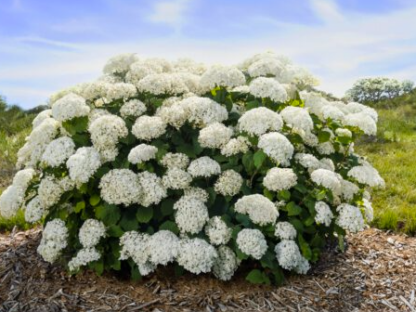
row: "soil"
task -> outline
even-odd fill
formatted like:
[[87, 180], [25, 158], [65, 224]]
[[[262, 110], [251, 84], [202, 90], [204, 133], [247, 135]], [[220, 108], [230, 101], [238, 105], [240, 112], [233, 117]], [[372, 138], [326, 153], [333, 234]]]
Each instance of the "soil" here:
[[282, 287], [249, 284], [244, 278], [244, 274], [238, 274], [231, 282], [221, 282], [208, 275], [195, 276], [190, 274], [177, 278], [170, 269], [160, 270], [155, 274], [136, 283], [108, 274], [98, 277], [92, 272], [84, 272], [71, 277], [57, 265], [50, 265], [42, 261], [35, 251], [41, 235], [39, 228], [24, 232], [14, 232], [8, 235], [0, 234], [0, 312], [34, 311], [39, 312], [62, 311], [197, 311], [334, 311], [415, 311], [416, 265], [416, 238], [370, 229], [348, 237], [348, 247], [345, 253], [338, 253], [333, 249], [328, 251], [307, 276], [289, 276]]

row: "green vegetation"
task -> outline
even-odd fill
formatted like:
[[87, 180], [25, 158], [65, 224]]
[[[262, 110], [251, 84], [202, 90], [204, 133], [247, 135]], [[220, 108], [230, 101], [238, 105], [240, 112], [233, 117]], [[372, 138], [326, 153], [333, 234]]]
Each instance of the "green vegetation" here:
[[[355, 148], [359, 153], [367, 156], [370, 161], [379, 171], [381, 175], [386, 181], [386, 188], [384, 189], [373, 191], [373, 205], [375, 212], [374, 226], [384, 229], [396, 230], [412, 234], [416, 234], [416, 170], [415, 162], [416, 156], [416, 105], [404, 105], [391, 109], [379, 109], [379, 128], [377, 141], [371, 142], [363, 142]], [[411, 95], [405, 95], [407, 104]], [[414, 97], [412, 101], [416, 101]]]
[[[0, 194], [5, 187], [10, 183], [15, 170], [15, 165], [17, 158], [17, 152], [24, 143], [26, 136], [30, 133], [32, 120], [44, 107], [39, 106], [39, 107], [26, 111], [15, 105], [8, 105], [3, 97], [0, 96]], [[0, 215], [0, 231], [10, 230], [15, 226], [21, 229], [25, 229], [29, 226], [24, 222], [24, 215], [20, 212], [17, 216], [10, 220], [5, 220]]]

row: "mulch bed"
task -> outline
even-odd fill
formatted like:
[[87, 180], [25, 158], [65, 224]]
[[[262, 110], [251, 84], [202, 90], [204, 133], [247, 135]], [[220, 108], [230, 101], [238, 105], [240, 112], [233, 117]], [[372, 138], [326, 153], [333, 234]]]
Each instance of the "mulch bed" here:
[[98, 277], [93, 272], [86, 272], [70, 277], [58, 266], [49, 265], [41, 260], [35, 252], [40, 238], [40, 231], [36, 229], [31, 231], [13, 233], [9, 235], [0, 235], [0, 312], [34, 311], [38, 312], [61, 311], [206, 311], [305, 311], [415, 311], [416, 267], [416, 238], [370, 229], [348, 237], [348, 250], [342, 254], [329, 250], [322, 259], [307, 276], [290, 276], [282, 287], [252, 285], [245, 281], [242, 273], [230, 282], [221, 282], [207, 275], [195, 276], [189, 274], [176, 279], [169, 270], [159, 270], [157, 274], [138, 282], [133, 282], [119, 278], [109, 274]]

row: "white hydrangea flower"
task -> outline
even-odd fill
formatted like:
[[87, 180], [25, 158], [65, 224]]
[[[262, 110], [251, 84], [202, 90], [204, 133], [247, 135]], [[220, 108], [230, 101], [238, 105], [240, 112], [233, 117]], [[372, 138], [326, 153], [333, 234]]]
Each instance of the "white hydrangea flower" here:
[[239, 265], [239, 261], [232, 249], [226, 246], [220, 246], [217, 250], [218, 256], [215, 260], [213, 265], [212, 270], [215, 276], [219, 279], [223, 281], [227, 281], [231, 279], [237, 269]]
[[205, 203], [208, 201], [209, 197], [209, 196], [208, 192], [201, 188], [195, 187], [189, 187], [184, 190], [184, 196], [193, 197]]
[[352, 136], [352, 132], [350, 130], [343, 128], [337, 128], [335, 131], [336, 135], [340, 137], [346, 137], [351, 138]]
[[140, 200], [140, 204], [145, 207], [149, 207], [151, 205], [156, 205], [160, 203], [162, 199], [164, 199], [167, 195], [167, 191], [162, 182], [162, 179], [157, 176], [156, 174], [145, 171], [138, 174], [138, 176], [142, 191], [142, 195]]
[[75, 153], [75, 144], [71, 138], [67, 137], [62, 137], [52, 141], [52, 142], [48, 144], [42, 156], [42, 161], [49, 166], [53, 167], [57, 167], [65, 163], [68, 158]]
[[190, 161], [188, 156], [182, 153], [168, 153], [163, 156], [161, 163], [164, 167], [171, 169], [172, 168], [186, 169], [188, 166]]
[[297, 153], [295, 156], [296, 161], [303, 167], [308, 169], [315, 170], [321, 168], [321, 164], [319, 160], [313, 155], [311, 154], [301, 153]]
[[248, 139], [242, 136], [238, 136], [237, 138], [233, 138], [228, 141], [222, 148], [221, 150], [221, 154], [228, 157], [241, 153], [243, 154], [248, 152], [250, 145], [251, 145]]
[[62, 195], [66, 191], [63, 187], [58, 179], [50, 175], [46, 175], [41, 181], [39, 185], [38, 191], [38, 195], [42, 205], [47, 209], [58, 203]]
[[69, 173], [70, 178], [78, 185], [88, 182], [101, 165], [100, 155], [97, 150], [93, 147], [80, 147], [74, 155], [70, 156], [66, 163]]
[[121, 117], [126, 118], [133, 116], [134, 117], [138, 117], [142, 115], [146, 112], [147, 109], [145, 104], [141, 101], [137, 99], [132, 99], [127, 102], [121, 106], [120, 111], [120, 113]]
[[267, 242], [262, 232], [257, 229], [242, 229], [237, 236], [236, 242], [239, 249], [245, 254], [254, 258], [255, 259], [259, 260], [263, 257], [266, 252], [268, 247]]
[[330, 141], [326, 141], [328, 142], [321, 143], [316, 146], [316, 148], [319, 154], [324, 155], [330, 155], [334, 153], [335, 153], [335, 149], [333, 145]]
[[140, 164], [155, 158], [158, 150], [157, 147], [150, 145], [144, 144], [140, 144], [132, 149], [128, 155], [128, 161], [133, 164]]
[[208, 210], [204, 203], [200, 200], [195, 197], [189, 196], [182, 196], [173, 206], [174, 210], [176, 210], [175, 217], [175, 222], [177, 223], [178, 227], [182, 233], [186, 233], [195, 234], [199, 233], [203, 228], [206, 223], [209, 219]]
[[313, 121], [307, 110], [303, 108], [298, 107], [288, 106], [281, 111], [280, 114], [286, 124], [292, 128], [295, 128], [303, 130], [306, 132], [310, 132], [312, 131], [314, 126]]
[[204, 127], [215, 122], [222, 122], [228, 119], [228, 114], [227, 109], [223, 106], [212, 100], [208, 98], [200, 97], [196, 96], [192, 96], [184, 99], [178, 103], [185, 111], [188, 117], [188, 121], [192, 123], [197, 127], [203, 128]]
[[33, 119], [32, 124], [33, 128], [35, 128], [41, 124], [45, 119], [53, 117], [52, 116], [52, 110], [50, 109], [46, 109], [41, 112]]
[[160, 230], [151, 236], [147, 243], [147, 248], [149, 252], [149, 260], [154, 266], [161, 265], [166, 265], [170, 262], [173, 262], [178, 255], [179, 247], [180, 243], [179, 239], [173, 232], [166, 230]]
[[284, 240], [276, 245], [275, 249], [276, 257], [278, 262], [281, 267], [287, 270], [295, 270], [299, 265], [304, 265], [303, 260], [304, 259], [300, 252], [297, 244], [292, 240]]
[[191, 91], [187, 85], [186, 80], [181, 74], [175, 73], [161, 73], [159, 74], [152, 74], [148, 75], [142, 79], [136, 84], [139, 91], [142, 92], [148, 92], [155, 95], [160, 95], [169, 94], [173, 95], [178, 94], [183, 94]]
[[364, 198], [363, 199], [363, 205], [365, 218], [367, 222], [372, 222], [374, 218], [374, 210], [372, 206], [372, 204], [368, 199]]
[[201, 77], [200, 84], [202, 89], [207, 92], [213, 89], [218, 86], [226, 87], [231, 88], [243, 85], [245, 85], [245, 77], [243, 73], [235, 67], [217, 66], [210, 67]]
[[177, 102], [176, 104], [172, 105], [163, 105], [157, 109], [156, 113], [155, 115], [161, 118], [166, 123], [177, 129], [180, 129], [185, 123], [188, 120], [189, 116], [189, 112], [184, 107]]
[[231, 138], [233, 134], [233, 130], [225, 126], [224, 124], [215, 122], [211, 124], [204, 128], [200, 130], [199, 134], [198, 141], [202, 147], [209, 148], [220, 148], [228, 142]]
[[195, 238], [191, 239], [185, 239], [180, 242], [180, 247], [177, 259], [178, 264], [190, 272], [197, 274], [210, 272], [215, 262], [218, 257], [218, 254], [214, 247], [212, 246], [204, 240], [199, 238]]
[[17, 187], [21, 189], [23, 193], [25, 193], [31, 181], [32, 181], [36, 174], [35, 170], [31, 168], [26, 168], [28, 169], [19, 170], [14, 176], [12, 184]]
[[108, 84], [106, 88], [105, 99], [109, 102], [110, 102], [121, 99], [126, 100], [130, 98], [135, 96], [137, 94], [137, 90], [135, 86], [133, 84], [120, 82], [121, 83], [114, 83]]
[[283, 166], [288, 166], [292, 157], [294, 152], [294, 148], [290, 141], [284, 135], [277, 132], [271, 132], [269, 133], [263, 134], [260, 138], [258, 143], [258, 147], [262, 149], [266, 155], [267, 155], [277, 163]]
[[90, 107], [86, 104], [86, 100], [82, 97], [73, 93], [70, 93], [57, 101], [53, 104], [52, 109], [52, 117], [61, 122], [63, 122], [78, 117], [88, 116], [90, 111]]
[[88, 129], [91, 135], [91, 140], [95, 148], [99, 151], [114, 147], [118, 143], [121, 138], [125, 138], [128, 134], [128, 130], [124, 121], [121, 117], [113, 115], [106, 115], [98, 118], [93, 122], [91, 124]]
[[314, 170], [311, 174], [311, 178], [313, 182], [330, 190], [335, 194], [340, 194], [341, 190], [341, 183], [339, 178], [337, 174], [329, 170], [325, 169], [316, 169], [318, 170]]
[[345, 116], [344, 112], [342, 111], [337, 107], [333, 105], [326, 105], [322, 107], [321, 113], [324, 120], [329, 119], [336, 121], [342, 121]]
[[99, 242], [101, 238], [105, 236], [106, 232], [106, 230], [105, 226], [102, 222], [95, 219], [88, 219], [86, 220], [85, 220], [79, 231], [79, 240], [82, 246], [85, 248], [95, 247]]
[[91, 124], [99, 118], [103, 116], [107, 116], [112, 115], [108, 110], [102, 109], [92, 109], [88, 117], [88, 129], [91, 125]]
[[188, 188], [190, 184], [192, 181], [192, 176], [187, 172], [181, 169], [174, 167], [175, 168], [168, 169], [164, 176], [163, 175], [162, 181], [164, 186], [169, 189], [176, 189], [174, 190], [184, 189]]
[[349, 170], [348, 174], [347, 172], [348, 177], [350, 177], [354, 179], [359, 183], [367, 185], [371, 187], [383, 187], [385, 184], [384, 180], [382, 179], [377, 170], [370, 165], [366, 163], [366, 164], [358, 166], [356, 166]]
[[93, 248], [89, 247], [87, 248], [83, 248], [78, 251], [76, 256], [69, 261], [68, 263], [68, 267], [70, 271], [76, 271], [81, 267], [86, 265], [89, 263], [99, 260], [101, 257], [101, 255], [96, 248]]
[[207, 156], [203, 156], [192, 161], [190, 164], [188, 168], [188, 172], [190, 173], [192, 177], [196, 178], [197, 177], [209, 177], [214, 175], [218, 175], [221, 173], [221, 169], [219, 164], [214, 160]]
[[297, 184], [297, 176], [291, 168], [276, 168], [276, 167], [269, 170], [263, 180], [263, 184], [268, 190], [277, 192], [283, 190], [288, 190], [293, 187]]
[[279, 76], [283, 69], [283, 65], [281, 61], [273, 57], [267, 57], [258, 60], [250, 65], [247, 70], [249, 75], [252, 77], [267, 76], [273, 75], [274, 76]]
[[25, 211], [25, 221], [31, 223], [37, 222], [42, 219], [45, 214], [47, 211], [42, 204], [40, 200], [39, 196], [35, 196], [27, 205]]
[[202, 63], [195, 62], [195, 61], [189, 58], [181, 58], [174, 62], [173, 65], [173, 70], [176, 72], [187, 72], [192, 73], [198, 75], [202, 75], [206, 70], [206, 66]]
[[259, 77], [251, 81], [250, 86], [249, 84], [250, 93], [256, 97], [263, 98], [269, 98], [274, 101], [279, 102], [285, 102], [288, 97], [286, 90], [276, 79], [263, 77]]
[[344, 117], [343, 124], [345, 126], [357, 127], [358, 128], [368, 135], [376, 135], [377, 131], [377, 127], [376, 123], [373, 118], [363, 113], [357, 113], [353, 114], [349, 114]]
[[345, 230], [354, 233], [364, 230], [364, 220], [361, 212], [358, 207], [343, 203], [337, 207], [337, 211], [339, 212], [339, 216], [336, 220], [336, 224]]
[[114, 204], [118, 205], [123, 204], [126, 206], [132, 205], [131, 204], [140, 202], [143, 194], [142, 187], [140, 183], [139, 178], [133, 171], [126, 169], [113, 169], [104, 175], [101, 179], [99, 186], [101, 190], [101, 198], [105, 201], [110, 204]]
[[330, 208], [326, 203], [322, 201], [319, 201], [315, 203], [315, 208], [316, 212], [315, 221], [319, 224], [323, 224], [328, 227], [331, 223], [334, 216]]
[[283, 123], [282, 117], [277, 113], [267, 108], [263, 107], [259, 107], [247, 111], [239, 118], [238, 123], [238, 130], [246, 132], [251, 135], [255, 135], [259, 136], [269, 131], [278, 131], [282, 129]]
[[238, 200], [235, 204], [235, 211], [242, 214], [246, 214], [249, 216], [253, 223], [263, 226], [269, 224], [274, 224], [279, 216], [279, 213], [273, 202], [266, 197], [260, 194], [253, 194], [244, 196]]
[[221, 174], [214, 186], [215, 191], [219, 194], [223, 195], [224, 196], [233, 196], [239, 193], [240, 190], [243, 183], [243, 179], [241, 175], [237, 172], [233, 170], [226, 170]]
[[11, 185], [5, 189], [0, 196], [0, 213], [3, 218], [9, 219], [16, 215], [17, 211], [23, 206], [24, 202], [24, 198], [25, 194], [22, 189], [14, 185]]
[[226, 223], [219, 216], [215, 216], [210, 219], [205, 227], [205, 232], [209, 239], [211, 244], [214, 245], [224, 245], [228, 243], [231, 238], [232, 230], [232, 229], [228, 227]]
[[110, 75], [119, 74], [125, 74], [129, 69], [131, 64], [139, 60], [135, 53], [127, 53], [125, 54], [121, 54], [116, 56], [109, 59], [104, 67], [103, 72], [106, 74], [112, 74]]
[[354, 197], [359, 191], [359, 187], [355, 184], [349, 181], [343, 179], [341, 182], [341, 195], [345, 201], [351, 201]]
[[314, 92], [302, 91], [299, 93], [301, 98], [304, 102], [305, 106], [305, 108], [308, 108], [310, 113], [312, 113], [318, 116], [320, 115], [323, 107], [330, 104], [329, 103], [325, 98], [323, 98], [321, 94]]
[[136, 264], [143, 264], [147, 262], [149, 257], [149, 253], [147, 248], [147, 244], [150, 239], [149, 235], [145, 233], [139, 233], [135, 231], [128, 231], [123, 234], [120, 238], [120, 248], [121, 246], [120, 255], [120, 260], [126, 260], [130, 258], [134, 260]]
[[166, 132], [166, 124], [161, 117], [154, 116], [140, 116], [136, 121], [132, 128], [132, 134], [137, 138], [141, 140], [149, 141], [153, 139], [158, 138]]
[[321, 168], [324, 169], [326, 169], [335, 172], [335, 165], [331, 159], [329, 158], [324, 158], [320, 160]]
[[293, 240], [296, 238], [297, 234], [297, 232], [293, 225], [291, 223], [284, 221], [285, 222], [280, 222], [276, 223], [275, 228], [275, 236], [281, 240]]
[[304, 131], [301, 133], [299, 133], [303, 141], [306, 146], [315, 147], [319, 144], [319, 140], [317, 136], [314, 134], [310, 132], [304, 132]]
[[359, 103], [353, 102], [349, 102], [345, 107], [345, 111], [351, 114], [360, 113], [362, 113], [369, 116], [370, 117], [376, 122], [378, 121], [378, 114], [376, 110], [368, 106]]
[[47, 222], [43, 230], [42, 238], [40, 244], [37, 249], [37, 251], [42, 257], [46, 262], [54, 263], [58, 258], [61, 255], [61, 251], [67, 247], [68, 234], [68, 230], [65, 225], [64, 221], [58, 219], [54, 219], [54, 220]]

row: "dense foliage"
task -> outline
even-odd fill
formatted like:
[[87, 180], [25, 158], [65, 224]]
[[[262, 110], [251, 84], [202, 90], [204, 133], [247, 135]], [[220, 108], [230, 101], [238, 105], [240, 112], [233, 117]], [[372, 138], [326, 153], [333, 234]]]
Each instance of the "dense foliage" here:
[[377, 77], [373, 78], [366, 78], [357, 80], [354, 84], [352, 88], [348, 90], [346, 94], [351, 100], [371, 104], [376, 104], [381, 101], [384, 100], [391, 102], [395, 98], [401, 95], [408, 93], [412, 91], [414, 87], [414, 83], [410, 80], [406, 80], [400, 81], [396, 79], [381, 77]]
[[104, 68], [104, 75], [95, 82], [79, 85], [54, 95], [50, 101], [50, 109], [39, 114], [33, 122], [33, 130], [18, 155], [18, 166], [24, 168], [16, 174], [12, 185], [0, 196], [0, 212], [5, 217], [11, 217], [22, 207], [28, 222], [44, 221], [44, 230], [38, 252], [47, 262], [61, 261], [73, 273], [86, 266], [98, 271], [130, 269], [133, 279], [149, 274], [159, 265], [174, 263], [177, 274], [185, 270], [196, 274], [210, 272], [222, 280], [229, 280], [243, 261], [253, 269], [246, 278], [253, 283], [281, 282], [284, 270], [306, 273], [319, 256], [327, 240], [336, 237], [342, 249], [345, 233], [361, 231], [373, 215], [368, 188], [380, 186], [385, 182], [365, 159], [354, 153], [353, 142], [363, 134], [376, 134], [377, 112], [359, 103], [331, 102], [314, 93], [298, 90], [316, 83], [316, 78], [282, 57], [266, 53], [252, 57], [235, 67], [215, 66], [209, 68], [187, 59], [171, 63], [160, 59], [140, 59], [134, 54], [122, 55], [111, 59]]

